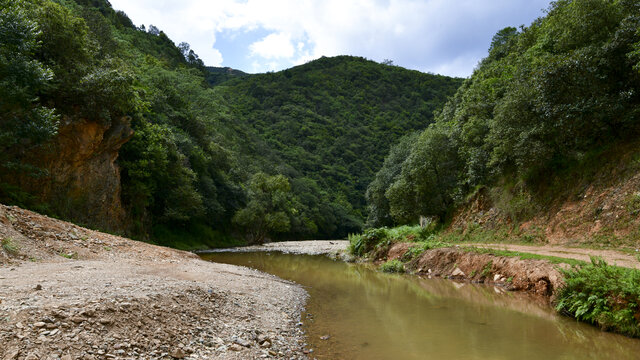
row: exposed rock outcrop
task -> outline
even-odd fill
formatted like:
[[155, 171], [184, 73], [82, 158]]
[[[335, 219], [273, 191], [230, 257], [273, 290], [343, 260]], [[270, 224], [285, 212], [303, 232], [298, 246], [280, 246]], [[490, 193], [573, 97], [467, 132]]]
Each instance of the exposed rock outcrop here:
[[121, 204], [120, 170], [116, 162], [120, 148], [134, 135], [130, 125], [130, 117], [121, 117], [106, 125], [101, 123], [88, 120], [80, 121], [65, 119], [61, 123], [58, 134], [47, 148], [30, 155], [31, 163], [47, 171], [47, 176], [36, 178], [24, 176], [19, 181], [22, 188], [35, 195], [41, 200], [50, 204], [55, 212], [73, 221], [93, 225], [105, 230], [120, 231], [124, 229], [125, 221], [125, 213]]

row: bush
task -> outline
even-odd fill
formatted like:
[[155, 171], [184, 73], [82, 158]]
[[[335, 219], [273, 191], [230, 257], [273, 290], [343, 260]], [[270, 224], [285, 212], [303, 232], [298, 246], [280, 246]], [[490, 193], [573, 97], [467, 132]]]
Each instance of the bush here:
[[15, 241], [10, 237], [6, 238], [3, 238], [0, 242], [2, 249], [3, 249], [8, 253], [13, 254], [17, 254], [19, 250], [19, 247], [16, 241]]
[[574, 267], [568, 270], [563, 270], [565, 277], [565, 286], [560, 289], [557, 300], [556, 309], [562, 313], [580, 320], [594, 324], [605, 330], [612, 331], [635, 337], [640, 337], [640, 309], [638, 304], [640, 300], [640, 270], [622, 268], [608, 265], [604, 260], [592, 258], [590, 264]]
[[403, 263], [399, 260], [398, 259], [394, 259], [383, 264], [379, 267], [379, 270], [386, 273], [404, 273], [405, 271]]
[[388, 243], [388, 239], [387, 228], [382, 227], [384, 228], [370, 229], [367, 230], [361, 234], [353, 234], [348, 237], [350, 243], [349, 250], [353, 255], [359, 256], [363, 256], [368, 253], [372, 250], [377, 246], [384, 243]]

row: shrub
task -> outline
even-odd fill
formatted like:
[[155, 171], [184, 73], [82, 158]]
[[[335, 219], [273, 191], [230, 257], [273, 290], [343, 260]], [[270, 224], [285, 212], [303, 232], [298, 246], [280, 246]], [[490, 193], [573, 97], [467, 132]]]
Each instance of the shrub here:
[[394, 259], [383, 264], [379, 267], [379, 270], [386, 273], [404, 273], [405, 271], [403, 263], [399, 260], [398, 259]]
[[388, 242], [387, 228], [383, 227], [384, 228], [370, 229], [366, 230], [361, 234], [353, 235], [349, 235], [350, 246], [349, 249], [351, 253], [357, 256], [363, 256], [368, 253], [372, 250], [378, 245]]
[[8, 253], [13, 254], [17, 254], [19, 249], [19, 247], [16, 241], [15, 241], [10, 237], [6, 238], [3, 238], [0, 243], [1, 243], [1, 247]]
[[571, 269], [563, 271], [565, 278], [565, 285], [560, 289], [557, 300], [556, 308], [559, 312], [577, 319], [597, 325], [603, 329], [616, 332], [635, 337], [640, 337], [640, 309], [638, 304], [640, 300], [640, 270], [622, 268], [608, 265], [604, 260], [592, 258], [591, 263], [583, 266], [575, 266]]

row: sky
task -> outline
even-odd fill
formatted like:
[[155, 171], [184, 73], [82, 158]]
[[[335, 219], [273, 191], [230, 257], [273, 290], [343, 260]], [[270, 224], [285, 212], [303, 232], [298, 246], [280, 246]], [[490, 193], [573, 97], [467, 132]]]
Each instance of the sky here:
[[503, 27], [527, 25], [543, 14], [551, 0], [109, 0], [115, 9], [124, 11], [136, 25], [154, 25], [164, 32], [176, 43], [187, 42], [208, 66], [226, 66], [252, 73], [276, 71], [302, 64], [322, 56], [351, 55], [364, 57], [376, 61], [392, 60], [394, 64], [410, 69], [453, 76], [468, 77], [481, 59], [485, 57], [493, 35]]

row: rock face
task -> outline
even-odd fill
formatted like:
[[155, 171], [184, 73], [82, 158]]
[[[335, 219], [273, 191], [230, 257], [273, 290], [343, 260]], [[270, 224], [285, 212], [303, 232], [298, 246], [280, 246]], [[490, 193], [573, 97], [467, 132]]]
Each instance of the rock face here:
[[107, 125], [88, 120], [74, 121], [67, 119], [62, 120], [58, 134], [48, 147], [30, 156], [32, 163], [48, 172], [48, 176], [40, 178], [22, 177], [19, 185], [45, 202], [49, 203], [57, 213], [74, 221], [90, 224], [107, 230], [120, 231], [124, 229], [125, 216], [120, 197], [120, 172], [116, 162], [119, 149], [134, 135], [130, 125], [130, 118], [123, 117], [115, 120]]

